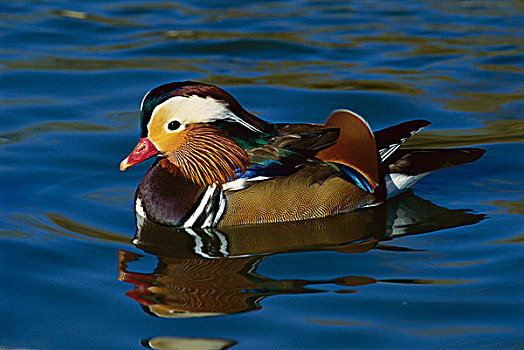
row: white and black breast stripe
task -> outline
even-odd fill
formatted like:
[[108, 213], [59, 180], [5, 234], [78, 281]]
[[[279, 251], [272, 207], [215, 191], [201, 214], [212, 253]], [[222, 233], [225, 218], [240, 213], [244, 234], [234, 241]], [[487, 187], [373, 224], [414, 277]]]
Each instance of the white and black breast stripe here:
[[226, 202], [225, 196], [222, 190], [218, 189], [214, 183], [214, 185], [208, 186], [200, 201], [192, 213], [186, 221], [182, 223], [182, 227], [214, 227], [218, 224], [225, 210]]

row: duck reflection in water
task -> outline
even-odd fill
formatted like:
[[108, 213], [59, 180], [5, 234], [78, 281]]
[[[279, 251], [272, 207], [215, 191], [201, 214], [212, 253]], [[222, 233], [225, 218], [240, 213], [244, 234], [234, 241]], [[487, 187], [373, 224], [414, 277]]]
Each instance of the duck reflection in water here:
[[327, 218], [262, 225], [240, 226], [216, 229], [176, 229], [156, 224], [137, 216], [137, 229], [133, 244], [145, 252], [156, 256], [158, 260], [156, 268], [150, 273], [134, 272], [128, 267], [142, 256], [123, 250], [118, 251], [118, 279], [134, 285], [134, 289], [127, 292], [127, 296], [141, 305], [146, 313], [161, 317], [200, 317], [239, 313], [260, 309], [259, 301], [268, 296], [282, 294], [295, 294], [323, 292], [312, 285], [332, 284], [340, 286], [339, 293], [350, 293], [355, 291], [349, 288], [377, 282], [374, 278], [362, 276], [342, 276], [334, 279], [309, 281], [300, 279], [276, 280], [259, 275], [256, 270], [261, 261], [270, 255], [291, 252], [329, 250], [347, 253], [362, 253], [371, 249], [410, 250], [381, 243], [402, 236], [419, 234], [477, 223], [485, 217], [480, 214], [472, 214], [462, 210], [451, 210], [435, 205], [408, 192], [380, 206]]

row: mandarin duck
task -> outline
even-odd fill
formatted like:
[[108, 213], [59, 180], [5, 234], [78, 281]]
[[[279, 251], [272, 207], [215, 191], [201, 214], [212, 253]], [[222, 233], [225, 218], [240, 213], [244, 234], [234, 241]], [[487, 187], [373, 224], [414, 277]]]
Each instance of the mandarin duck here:
[[[129, 265], [140, 258], [139, 254], [119, 250], [117, 264], [119, 280], [132, 284], [134, 288], [126, 292], [127, 296], [141, 305], [146, 314], [170, 318], [202, 317], [243, 312], [259, 309], [260, 299], [277, 294], [298, 294], [311, 292], [316, 287], [306, 280], [273, 280], [257, 273], [257, 266], [269, 255], [293, 252], [332, 251], [343, 253], [364, 253], [372, 249], [409, 251], [410, 247], [399, 247], [390, 241], [397, 238], [478, 223], [486, 217], [481, 214], [473, 214], [461, 209], [447, 209], [420, 198], [409, 191], [380, 205], [331, 217], [257, 225], [247, 225], [213, 228], [174, 228], [137, 217], [137, 229], [132, 243], [147, 254], [156, 256], [158, 261], [155, 267], [148, 271], [134, 271]], [[378, 282], [374, 279], [361, 276], [341, 276], [333, 279], [312, 282], [317, 286], [322, 283], [337, 285], [344, 288]]]
[[324, 124], [284, 123], [270, 123], [245, 110], [233, 96], [219, 87], [199, 82], [186, 81], [169, 83], [157, 87], [147, 93], [142, 100], [140, 114], [141, 137], [136, 147], [120, 164], [121, 171], [154, 156], [158, 157], [138, 186], [135, 196], [135, 211], [138, 216], [163, 225], [179, 227], [219, 227], [292, 221], [326, 217], [381, 204], [387, 199], [405, 191], [422, 177], [435, 170], [467, 163], [480, 158], [485, 151], [477, 148], [433, 149], [399, 149], [405, 140], [430, 124], [427, 120], [414, 120], [373, 132], [367, 122], [354, 112], [347, 110], [334, 110]]

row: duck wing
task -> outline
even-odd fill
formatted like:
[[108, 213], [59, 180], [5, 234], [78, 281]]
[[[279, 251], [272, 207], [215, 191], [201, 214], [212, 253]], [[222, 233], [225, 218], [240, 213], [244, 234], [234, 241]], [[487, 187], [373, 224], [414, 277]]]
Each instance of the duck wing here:
[[406, 140], [431, 124], [431, 122], [424, 120], [413, 120], [373, 132], [381, 162], [383, 162], [393, 154]]
[[348, 110], [334, 110], [328, 118], [325, 124], [326, 127], [335, 127], [340, 129], [340, 136], [336, 143], [332, 146], [320, 151], [316, 156], [321, 160], [335, 164], [341, 171], [348, 181], [354, 182], [372, 194], [380, 182], [378, 166], [377, 147], [373, 133], [367, 122], [360, 115]]
[[340, 177], [340, 172], [336, 166], [310, 157], [304, 164], [288, 176], [276, 176], [263, 181], [255, 181], [240, 191], [229, 190], [224, 192], [227, 203], [227, 208], [218, 226], [228, 226], [302, 220], [329, 216], [351, 211], [371, 204], [376, 201], [376, 197]]
[[249, 186], [252, 182], [265, 180], [277, 176], [286, 176], [292, 174], [297, 171], [310, 159], [314, 157], [319, 151], [336, 143], [339, 133], [339, 128], [326, 128], [320, 125], [296, 124], [277, 124], [278, 135], [272, 137], [267, 144], [254, 148], [245, 150], [251, 163], [247, 168], [245, 172], [237, 174], [237, 179], [225, 184], [223, 188], [226, 190], [239, 190]]

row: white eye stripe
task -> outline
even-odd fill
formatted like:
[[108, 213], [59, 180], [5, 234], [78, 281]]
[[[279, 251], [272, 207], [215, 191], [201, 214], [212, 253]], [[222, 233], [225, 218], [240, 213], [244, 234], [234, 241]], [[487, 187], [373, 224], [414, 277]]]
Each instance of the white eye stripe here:
[[226, 120], [231, 120], [237, 122], [241, 124], [252, 131], [257, 132], [261, 132], [261, 130], [246, 122], [245, 121], [234, 114], [232, 112], [225, 117]]
[[[223, 120], [236, 122], [242, 125], [252, 131], [261, 132], [258, 128], [248, 123], [230, 111], [226, 104], [211, 97], [203, 98], [196, 95], [192, 95], [188, 97], [180, 96], [175, 96], [156, 106], [153, 111], [151, 119], [149, 123], [158, 115], [174, 117], [183, 125], [198, 123], [210, 123], [219, 120]], [[165, 130], [172, 131], [167, 129], [167, 122]], [[176, 119], [171, 119], [171, 121]]]

